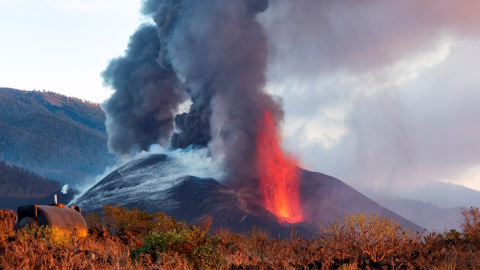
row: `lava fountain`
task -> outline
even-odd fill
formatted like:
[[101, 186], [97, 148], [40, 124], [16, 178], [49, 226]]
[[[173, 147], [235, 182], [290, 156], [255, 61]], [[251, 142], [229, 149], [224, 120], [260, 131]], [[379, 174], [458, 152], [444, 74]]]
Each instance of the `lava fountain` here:
[[259, 124], [259, 133], [257, 141], [257, 163], [260, 180], [260, 186], [264, 201], [264, 207], [278, 217], [280, 221], [291, 223], [296, 223], [304, 220], [299, 195], [299, 178], [296, 160], [284, 152], [279, 143], [280, 137], [275, 124], [272, 113], [268, 111], [264, 115]]

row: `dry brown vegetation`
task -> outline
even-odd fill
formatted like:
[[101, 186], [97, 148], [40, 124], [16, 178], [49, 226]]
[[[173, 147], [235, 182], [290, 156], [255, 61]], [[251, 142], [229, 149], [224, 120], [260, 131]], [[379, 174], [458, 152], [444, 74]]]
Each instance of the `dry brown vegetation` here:
[[253, 228], [248, 232], [241, 234], [224, 231], [210, 232], [211, 217], [206, 217], [195, 226], [189, 226], [162, 213], [149, 214], [135, 209], [129, 210], [119, 206], [105, 206], [101, 214], [86, 215], [90, 233], [86, 238], [80, 238], [74, 235], [64, 235], [49, 227], [37, 227], [33, 226], [19, 230], [13, 229], [14, 213], [0, 210], [0, 269], [475, 269], [480, 268], [480, 211], [476, 208], [464, 209], [462, 213], [465, 219], [462, 224], [463, 232], [453, 230], [442, 233], [416, 234], [402, 229], [394, 221], [368, 214], [349, 214], [335, 222], [320, 227], [321, 238], [307, 239], [296, 235], [293, 228], [289, 238], [281, 239], [270, 236], [266, 231], [259, 228]]

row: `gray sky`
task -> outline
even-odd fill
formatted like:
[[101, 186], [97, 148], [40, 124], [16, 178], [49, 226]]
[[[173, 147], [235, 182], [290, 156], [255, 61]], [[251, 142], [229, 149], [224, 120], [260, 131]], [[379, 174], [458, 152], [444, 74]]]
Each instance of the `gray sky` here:
[[444, 0], [369, 1], [343, 0], [339, 1], [279, 0], [271, 3], [269, 10], [261, 19], [269, 36], [271, 57], [268, 74], [270, 91], [283, 98], [286, 111], [285, 136], [289, 149], [298, 154], [306, 168], [335, 176], [362, 190], [389, 192], [396, 186], [410, 186], [432, 180], [452, 182], [480, 190], [480, 75], [480, 2], [473, 0], [452, 1]]
[[[437, 180], [456, 183], [480, 190], [480, 75], [480, 2], [476, 0], [408, 0], [402, 1], [330, 0], [271, 0], [269, 9], [259, 19], [267, 34], [270, 43], [267, 90], [283, 99], [286, 116], [283, 128], [286, 147], [298, 156], [305, 168], [330, 174], [356, 187], [367, 187], [382, 191], [398, 184], [408, 184]], [[29, 90], [48, 90], [100, 103], [112, 93], [103, 87], [100, 72], [106, 68], [109, 60], [122, 54], [132, 33], [144, 21], [139, 12], [141, 1], [126, 0], [0, 0], [0, 86]]]

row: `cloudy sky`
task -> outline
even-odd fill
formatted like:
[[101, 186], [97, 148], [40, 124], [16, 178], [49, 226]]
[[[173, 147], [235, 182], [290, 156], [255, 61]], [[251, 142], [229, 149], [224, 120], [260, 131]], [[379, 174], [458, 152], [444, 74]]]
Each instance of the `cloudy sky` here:
[[[285, 146], [297, 155], [305, 168], [332, 175], [360, 189], [367, 187], [382, 192], [396, 185], [410, 186], [436, 180], [456, 183], [480, 190], [480, 0], [406, 0], [402, 1], [330, 0], [272, 0], [269, 9], [259, 17], [269, 39], [268, 91], [283, 99], [286, 117], [283, 127]], [[100, 74], [111, 59], [122, 54], [132, 33], [144, 21], [139, 12], [141, 1], [125, 0], [0, 0], [0, 60], [0, 87], [10, 87], [28, 90], [43, 89], [98, 102], [103, 101], [111, 92], [102, 86]]]
[[452, 1], [444, 0], [369, 1], [343, 0], [339, 1], [279, 0], [271, 3], [270, 12], [261, 18], [269, 37], [272, 54], [268, 74], [270, 83], [269, 90], [283, 97], [287, 118], [284, 128], [289, 147], [299, 152], [305, 167], [333, 175], [361, 189], [364, 185], [381, 191], [395, 184], [412, 184], [435, 180], [453, 182], [480, 190], [480, 63], [480, 2], [473, 0]]

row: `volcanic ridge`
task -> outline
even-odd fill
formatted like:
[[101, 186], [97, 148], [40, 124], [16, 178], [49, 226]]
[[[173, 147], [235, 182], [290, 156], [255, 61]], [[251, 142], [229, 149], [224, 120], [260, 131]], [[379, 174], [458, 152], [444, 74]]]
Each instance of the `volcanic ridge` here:
[[298, 233], [305, 236], [311, 236], [318, 233], [318, 224], [331, 222], [349, 212], [372, 213], [395, 220], [404, 228], [420, 232], [422, 228], [378, 204], [336, 178], [326, 175], [301, 169], [299, 175], [300, 198], [305, 220], [298, 223], [288, 223], [283, 221], [259, 204], [252, 201], [212, 178], [186, 174], [189, 170], [188, 165], [180, 158], [174, 155], [164, 154], [148, 154], [127, 163], [112, 172], [94, 186], [71, 203], [80, 206], [86, 212], [100, 212], [104, 204], [119, 205], [129, 208], [136, 207], [151, 213], [156, 212], [163, 212], [189, 224], [193, 224], [205, 216], [213, 217], [212, 229], [228, 229], [235, 232], [249, 231], [254, 226], [268, 229], [272, 235], [286, 235], [291, 227], [295, 226]]

